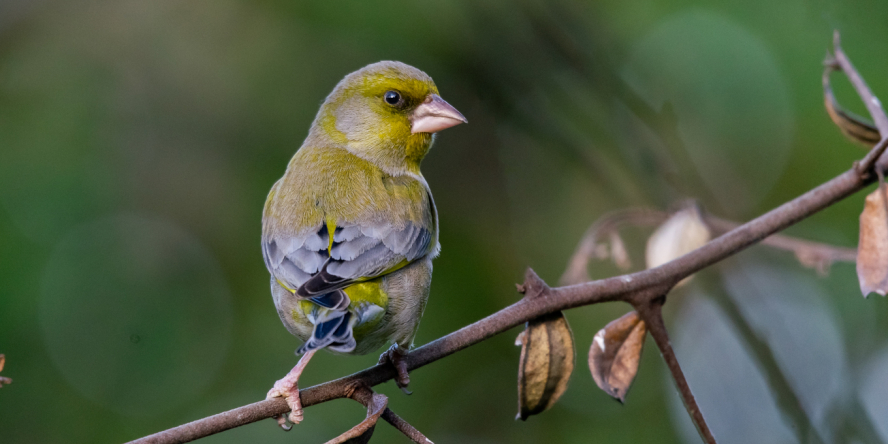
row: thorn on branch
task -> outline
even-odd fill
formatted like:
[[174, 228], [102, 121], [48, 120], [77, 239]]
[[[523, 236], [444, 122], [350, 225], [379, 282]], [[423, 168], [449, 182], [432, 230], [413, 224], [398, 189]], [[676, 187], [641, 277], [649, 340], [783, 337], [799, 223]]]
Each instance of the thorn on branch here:
[[518, 286], [518, 292], [524, 294], [526, 299], [530, 299], [539, 297], [550, 290], [549, 289], [548, 285], [536, 274], [532, 268], [528, 268], [525, 273], [525, 279], [524, 283]]

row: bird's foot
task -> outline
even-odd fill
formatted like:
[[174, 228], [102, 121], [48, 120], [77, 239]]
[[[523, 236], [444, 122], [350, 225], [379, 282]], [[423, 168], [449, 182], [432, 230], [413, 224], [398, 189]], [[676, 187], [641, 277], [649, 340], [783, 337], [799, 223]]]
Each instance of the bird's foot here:
[[378, 363], [380, 364], [391, 363], [395, 368], [397, 375], [395, 379], [396, 385], [406, 394], [411, 394], [413, 393], [406, 389], [410, 382], [410, 378], [407, 368], [407, 363], [404, 359], [407, 353], [408, 352], [396, 344], [391, 346], [388, 350], [381, 355]]
[[299, 424], [303, 419], [303, 414], [297, 381], [290, 378], [290, 373], [288, 375], [275, 383], [266, 396], [266, 400], [278, 397], [283, 397], [286, 401], [291, 410], [289, 414], [281, 414], [274, 417], [278, 423], [280, 427], [287, 431], [291, 429], [293, 424]]
[[285, 414], [274, 416], [280, 427], [287, 431], [291, 429], [293, 424], [299, 424], [303, 419], [303, 410], [298, 385], [298, 379], [316, 349], [303, 354], [296, 366], [283, 378], [277, 381], [267, 394], [266, 400], [272, 399], [278, 397], [283, 397], [286, 401], [291, 410], [289, 415]]

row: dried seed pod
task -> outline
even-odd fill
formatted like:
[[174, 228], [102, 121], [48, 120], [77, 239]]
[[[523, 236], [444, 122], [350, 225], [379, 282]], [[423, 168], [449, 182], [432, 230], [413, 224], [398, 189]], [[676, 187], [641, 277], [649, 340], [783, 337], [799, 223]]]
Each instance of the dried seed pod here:
[[[708, 227], [704, 222], [696, 206], [688, 206], [674, 214], [656, 229], [654, 233], [649, 237], [646, 248], [646, 262], [648, 268], [653, 268], [682, 256], [706, 244], [710, 239], [711, 235]], [[690, 281], [690, 276], [679, 282], [676, 286], [682, 285]]]
[[838, 104], [831, 88], [829, 77], [829, 72], [825, 72], [823, 79], [824, 101], [825, 107], [832, 121], [836, 124], [843, 134], [851, 140], [866, 146], [871, 147], [880, 141], [880, 135], [878, 130], [871, 122], [844, 109]]
[[611, 322], [595, 335], [589, 353], [589, 366], [594, 380], [601, 389], [622, 403], [637, 373], [646, 333], [646, 326], [635, 311], [631, 311], [620, 318]]
[[562, 313], [559, 311], [528, 322], [525, 329], [516, 340], [516, 345], [521, 345], [518, 382], [519, 412], [516, 419], [526, 420], [529, 416], [543, 412], [555, 404], [566, 389], [575, 364], [575, 354], [572, 334], [568, 324]]
[[861, 291], [865, 297], [871, 292], [876, 292], [884, 297], [888, 291], [888, 196], [885, 185], [880, 185], [877, 189], [867, 196], [863, 212], [860, 217], [860, 231], [857, 261], [857, 271]]

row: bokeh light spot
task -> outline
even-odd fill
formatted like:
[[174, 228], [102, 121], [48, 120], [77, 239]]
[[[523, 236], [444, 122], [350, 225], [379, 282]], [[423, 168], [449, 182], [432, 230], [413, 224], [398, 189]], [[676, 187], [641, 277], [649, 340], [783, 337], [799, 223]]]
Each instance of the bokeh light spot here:
[[686, 151], [696, 171], [725, 211], [742, 216], [761, 202], [783, 172], [791, 150], [795, 129], [795, 118], [790, 99], [789, 90], [781, 68], [764, 42], [744, 27], [718, 14], [700, 11], [692, 11], [679, 14], [665, 20], [636, 44], [623, 71], [623, 78], [658, 111], [668, 105], [676, 119], [677, 130]]
[[114, 215], [71, 230], [56, 247], [43, 274], [40, 316], [45, 343], [53, 361], [68, 383], [86, 397], [126, 415], [152, 415], [165, 411], [191, 399], [212, 381], [228, 349], [232, 321], [232, 303], [224, 276], [213, 255], [195, 238], [169, 222], [130, 215]]

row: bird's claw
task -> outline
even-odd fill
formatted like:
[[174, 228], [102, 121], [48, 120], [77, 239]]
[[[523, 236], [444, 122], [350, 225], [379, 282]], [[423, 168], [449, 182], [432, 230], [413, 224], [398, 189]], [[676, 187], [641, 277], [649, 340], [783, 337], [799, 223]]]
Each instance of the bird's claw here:
[[291, 410], [289, 414], [281, 414], [274, 417], [283, 430], [288, 431], [292, 428], [292, 425], [300, 423], [304, 418], [298, 386], [295, 381], [291, 381], [286, 377], [275, 383], [274, 387], [267, 393], [266, 400], [272, 399], [278, 397], [283, 397], [287, 403]]
[[274, 386], [269, 391], [266, 397], [267, 400], [277, 397], [283, 397], [286, 401], [291, 410], [288, 416], [283, 414], [274, 416], [280, 426], [286, 431], [291, 429], [293, 424], [299, 424], [303, 419], [302, 407], [298, 385], [298, 380], [306, 365], [317, 350], [310, 350], [303, 355], [295, 367], [283, 378], [275, 382]]
[[398, 345], [394, 345], [381, 355], [378, 363], [380, 364], [391, 363], [395, 369], [397, 374], [395, 381], [397, 385], [404, 393], [409, 395], [413, 393], [406, 389], [410, 382], [410, 378], [407, 368], [407, 363], [404, 359], [406, 352], [401, 350], [401, 349]]

